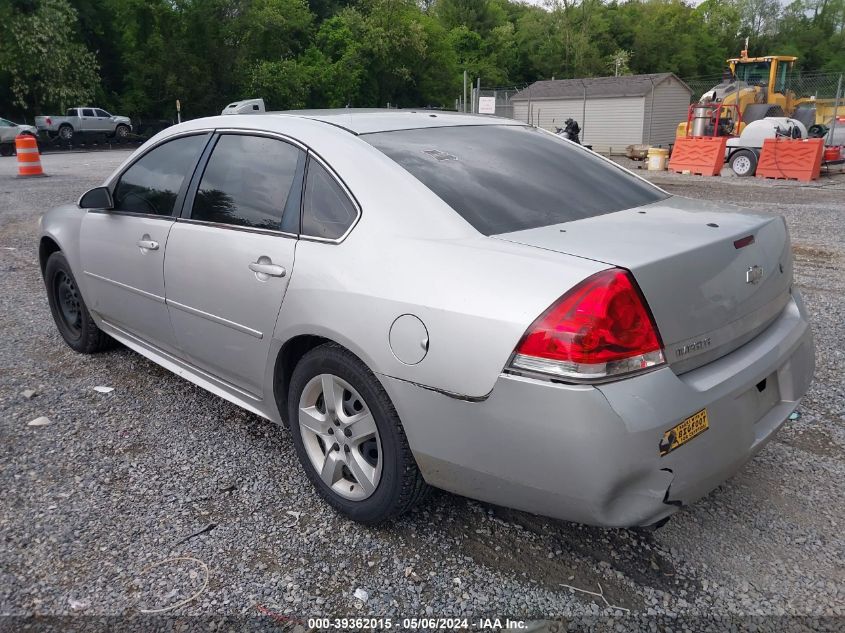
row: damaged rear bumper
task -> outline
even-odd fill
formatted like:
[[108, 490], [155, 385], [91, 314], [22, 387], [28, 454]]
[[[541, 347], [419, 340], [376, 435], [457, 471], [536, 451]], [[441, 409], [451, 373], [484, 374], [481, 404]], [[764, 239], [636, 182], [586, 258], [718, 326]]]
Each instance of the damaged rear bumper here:
[[[390, 377], [380, 376], [398, 412], [420, 469], [430, 484], [468, 497], [566, 520], [613, 527], [655, 524], [705, 494], [730, 477], [768, 441], [795, 408], [808, 387], [814, 370], [814, 343], [798, 297], [763, 334], [723, 358], [679, 376], [668, 367], [622, 381], [597, 386], [556, 384], [512, 375], [502, 375], [488, 398], [479, 402], [461, 400]], [[665, 431], [702, 409], [707, 409], [710, 429], [661, 457], [659, 445]]]

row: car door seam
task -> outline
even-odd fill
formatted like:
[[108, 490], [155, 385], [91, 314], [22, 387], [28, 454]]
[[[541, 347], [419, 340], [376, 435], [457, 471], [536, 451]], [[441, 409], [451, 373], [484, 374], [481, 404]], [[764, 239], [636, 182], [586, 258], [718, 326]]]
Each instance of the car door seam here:
[[[162, 279], [162, 284], [164, 291], [164, 301], [166, 306], [168, 306], [167, 313], [167, 319], [170, 324], [174, 345], [177, 350], [183, 351], [180, 344], [169, 308], [167, 296], [166, 260], [168, 252], [167, 247], [170, 235], [177, 223], [179, 217], [173, 217], [173, 222], [171, 223], [164, 240], [164, 249], [162, 253], [161, 271]], [[184, 206], [184, 197], [182, 202]]]

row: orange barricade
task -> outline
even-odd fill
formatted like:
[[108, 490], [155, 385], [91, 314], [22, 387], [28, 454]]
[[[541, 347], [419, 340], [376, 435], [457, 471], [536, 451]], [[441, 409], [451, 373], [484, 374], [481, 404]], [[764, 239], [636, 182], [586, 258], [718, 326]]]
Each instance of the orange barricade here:
[[762, 178], [793, 179], [804, 181], [811, 181], [819, 178], [824, 149], [824, 139], [819, 138], [807, 139], [791, 139], [776, 138], [764, 140], [755, 176]]
[[28, 134], [23, 134], [15, 137], [15, 143], [18, 167], [18, 177], [45, 176], [41, 166], [40, 157], [36, 139], [32, 136]]
[[726, 136], [719, 137], [682, 137], [676, 139], [669, 162], [669, 170], [680, 173], [687, 172], [694, 174], [706, 176], [719, 176], [725, 161]]

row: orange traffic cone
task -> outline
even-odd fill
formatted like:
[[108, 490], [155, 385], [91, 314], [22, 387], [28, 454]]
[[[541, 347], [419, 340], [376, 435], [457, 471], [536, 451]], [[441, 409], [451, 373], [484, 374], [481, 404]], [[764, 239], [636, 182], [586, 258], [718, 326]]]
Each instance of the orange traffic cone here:
[[23, 134], [15, 137], [15, 144], [17, 156], [18, 168], [18, 177], [46, 176], [43, 171], [41, 165], [39, 152], [36, 139], [31, 135], [27, 134]]

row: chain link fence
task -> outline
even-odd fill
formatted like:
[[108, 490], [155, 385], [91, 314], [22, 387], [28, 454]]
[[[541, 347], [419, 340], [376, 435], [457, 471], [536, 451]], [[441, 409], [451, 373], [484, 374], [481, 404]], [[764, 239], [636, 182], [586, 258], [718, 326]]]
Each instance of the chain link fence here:
[[[804, 72], [794, 71], [787, 81], [787, 89], [791, 90], [799, 97], [815, 97], [819, 99], [831, 99], [836, 97], [837, 84], [841, 75], [837, 73], [811, 72]], [[714, 86], [725, 81], [721, 74], [686, 78], [682, 80], [691, 88], [693, 100], [697, 100]]]
[[[837, 85], [840, 77], [840, 73], [806, 72], [797, 71], [792, 73], [787, 84], [788, 89], [792, 91], [799, 97], [814, 97], [818, 99], [832, 99], [836, 97]], [[514, 109], [511, 98], [528, 85], [521, 86], [517, 86], [490, 88], [482, 88], [478, 95], [482, 97], [494, 97], [496, 101], [496, 116], [514, 118]], [[712, 75], [692, 77], [683, 79], [692, 91], [692, 98], [693, 102], [697, 101], [701, 96], [714, 86], [725, 81], [723, 75]], [[841, 107], [845, 108], [845, 99], [844, 99]], [[470, 103], [466, 109], [470, 111]]]
[[495, 111], [496, 116], [510, 118], [514, 118], [514, 108], [510, 99], [526, 86], [520, 86], [518, 87], [482, 88], [479, 93], [479, 97], [492, 97], [496, 98]]

